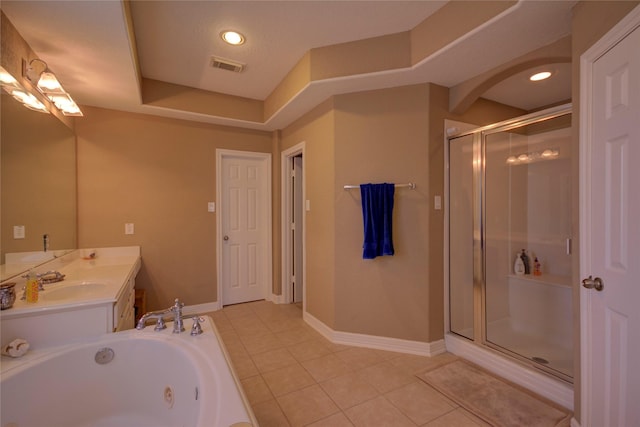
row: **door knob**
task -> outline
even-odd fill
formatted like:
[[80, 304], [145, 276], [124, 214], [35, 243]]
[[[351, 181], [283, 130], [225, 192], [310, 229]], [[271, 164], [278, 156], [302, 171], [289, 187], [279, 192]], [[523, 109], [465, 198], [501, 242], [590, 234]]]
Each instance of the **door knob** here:
[[223, 238], [224, 241], [228, 241], [229, 240], [229, 236], [227, 235], [226, 234]]
[[601, 278], [597, 277], [595, 279], [590, 275], [589, 277], [582, 280], [582, 284], [584, 288], [590, 289], [594, 289], [597, 291], [602, 291], [604, 286]]

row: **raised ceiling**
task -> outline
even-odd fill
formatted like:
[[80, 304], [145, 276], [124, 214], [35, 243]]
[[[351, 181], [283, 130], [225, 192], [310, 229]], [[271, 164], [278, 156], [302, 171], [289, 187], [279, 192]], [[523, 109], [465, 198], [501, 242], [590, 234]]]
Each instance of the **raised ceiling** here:
[[[572, 1], [540, 1], [500, 2], [504, 10], [468, 31], [452, 36], [482, 2], [450, 4], [446, 1], [51, 1], [3, 1], [0, 7], [39, 57], [45, 60], [79, 104], [214, 123], [268, 130], [283, 128], [305, 112], [333, 94], [427, 82], [453, 87], [527, 53], [570, 35]], [[146, 102], [143, 85], [147, 79], [200, 90], [200, 94], [224, 94], [229, 99], [254, 100], [257, 105], [270, 100], [303, 57], [312, 51], [345, 43], [409, 32], [407, 50], [415, 46], [417, 28], [429, 35], [439, 48], [404, 65], [370, 72], [353, 72], [332, 78], [311, 79], [260, 119], [234, 117], [205, 110], [200, 111]], [[488, 90], [484, 97], [529, 111], [570, 98], [570, 66], [556, 63], [557, 73], [542, 90], [517, 75]], [[235, 73], [210, 67], [212, 55], [247, 64], [243, 73]], [[240, 47], [225, 46], [218, 34], [225, 29], [235, 29], [246, 36], [247, 42]], [[447, 22], [429, 20], [453, 5], [458, 12]], [[384, 62], [377, 49], [368, 45], [367, 51], [359, 54]]]

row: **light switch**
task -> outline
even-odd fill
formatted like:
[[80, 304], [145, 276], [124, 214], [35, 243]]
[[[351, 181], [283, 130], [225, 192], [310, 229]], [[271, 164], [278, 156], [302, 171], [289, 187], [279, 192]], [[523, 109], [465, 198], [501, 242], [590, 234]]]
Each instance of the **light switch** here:
[[125, 234], [128, 235], [133, 235], [134, 233], [134, 224], [132, 223], [125, 223]]
[[208, 212], [215, 212], [215, 202], [208, 202], [207, 207]]
[[16, 239], [24, 239], [25, 237], [25, 226], [21, 225], [19, 225], [13, 227], [13, 238]]
[[441, 196], [437, 195], [435, 196], [434, 197], [434, 209], [437, 210], [441, 210], [442, 208], [441, 200]]
[[306, 200], [306, 204], [305, 205], [306, 211], [310, 211], [311, 209], [310, 204], [310, 200]]

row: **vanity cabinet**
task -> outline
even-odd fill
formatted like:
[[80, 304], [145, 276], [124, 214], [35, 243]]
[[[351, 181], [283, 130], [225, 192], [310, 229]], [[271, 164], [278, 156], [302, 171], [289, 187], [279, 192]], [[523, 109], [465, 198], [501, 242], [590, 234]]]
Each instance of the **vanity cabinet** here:
[[113, 332], [116, 332], [133, 328], [135, 321], [134, 317], [135, 287], [135, 275], [129, 279], [117, 301], [113, 306]]
[[0, 337], [2, 347], [17, 338], [25, 339], [33, 349], [60, 345], [105, 334], [134, 328], [135, 279], [141, 267], [139, 247], [97, 249], [98, 257], [88, 260], [77, 255], [68, 255], [69, 259], [58, 259], [56, 265], [43, 266], [42, 269], [55, 269], [66, 275], [65, 281], [45, 286], [45, 290], [41, 292], [38, 302], [30, 304], [18, 299], [12, 308], [0, 312]]

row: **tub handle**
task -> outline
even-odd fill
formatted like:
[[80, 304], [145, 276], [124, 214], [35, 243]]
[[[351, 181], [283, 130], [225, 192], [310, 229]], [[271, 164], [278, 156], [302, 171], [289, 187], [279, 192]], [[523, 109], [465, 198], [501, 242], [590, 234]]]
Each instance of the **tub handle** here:
[[202, 334], [203, 332], [200, 322], [201, 320], [199, 316], [194, 316], [193, 319], [193, 325], [191, 329], [190, 335], [195, 336]]
[[167, 328], [164, 320], [163, 317], [158, 317], [156, 324], [154, 328], [155, 331], [161, 331]]
[[589, 277], [582, 280], [582, 284], [584, 288], [590, 289], [594, 289], [597, 291], [602, 291], [604, 286], [603, 282], [601, 278], [597, 277], [595, 279], [590, 275]]

